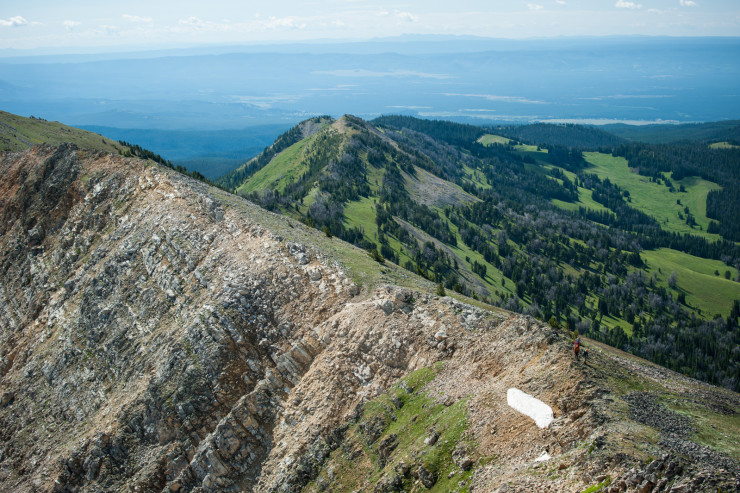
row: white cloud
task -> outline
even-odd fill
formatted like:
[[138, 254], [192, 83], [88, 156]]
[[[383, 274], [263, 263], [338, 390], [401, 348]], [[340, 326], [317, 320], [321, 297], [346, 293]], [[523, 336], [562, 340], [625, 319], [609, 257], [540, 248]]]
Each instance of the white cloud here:
[[404, 21], [409, 22], [415, 22], [417, 21], [417, 17], [409, 12], [397, 12], [396, 14], [398, 18], [399, 18]]
[[15, 16], [7, 19], [0, 19], [0, 26], [7, 27], [15, 27], [24, 26], [30, 23], [24, 18], [20, 16]]
[[506, 96], [486, 94], [474, 94], [452, 93], [443, 93], [444, 96], [455, 97], [460, 97], [481, 98], [490, 101], [496, 101], [512, 103], [541, 104], [545, 101], [535, 100], [531, 100], [523, 97], [513, 96]]
[[527, 4], [528, 9], [531, 10], [535, 11], [544, 9], [544, 6], [537, 4]]
[[267, 30], [276, 29], [303, 29], [307, 27], [307, 24], [304, 22], [300, 22], [298, 18], [290, 16], [292, 17], [284, 17], [280, 18], [276, 17], [270, 17], [266, 20], [257, 22], [264, 29], [269, 29]]
[[615, 7], [619, 8], [634, 9], [639, 9], [643, 7], [641, 6], [643, 5], [634, 3], [634, 2], [622, 0], [617, 0]]
[[417, 106], [409, 105], [411, 106], [399, 105], [392, 105], [388, 106], [384, 106], [387, 108], [398, 109], [407, 109], [411, 110], [426, 109], [432, 109], [432, 107], [428, 106]]
[[564, 0], [555, 0], [557, 4], [562, 5], [567, 5], [567, 2]]
[[[272, 16], [265, 18], [255, 15], [256, 19], [248, 23], [231, 23], [227, 21], [218, 22], [206, 21], [194, 16], [185, 19], [179, 19], [178, 24], [182, 27], [176, 30], [189, 30], [213, 32], [248, 32], [278, 30], [301, 30], [307, 28], [308, 24], [304, 18], [292, 16], [286, 17], [276, 17]], [[341, 27], [342, 20], [333, 22], [334, 27]]]
[[692, 7], [697, 5], [695, 1], [691, 0], [680, 0], [680, 5], [683, 6], [688, 7]]
[[62, 22], [64, 26], [67, 31], [72, 31], [76, 27], [80, 25], [81, 23], [77, 21], [70, 20], [66, 20]]
[[186, 19], [179, 19], [178, 24], [189, 27], [196, 30], [200, 30], [205, 29], [209, 24], [195, 16], [192, 16]]
[[401, 20], [407, 22], [418, 22], [418, 17], [410, 12], [406, 12], [397, 10], [393, 10], [392, 12], [385, 10], [380, 10], [376, 15], [380, 17], [388, 17], [392, 15]]
[[104, 33], [109, 35], [114, 34], [118, 31], [118, 27], [114, 25], [103, 25], [102, 24], [101, 29]]
[[306, 90], [320, 92], [348, 91], [359, 86], [355, 84], [342, 84], [331, 87], [323, 88], [310, 88]]
[[618, 100], [625, 99], [656, 99], [673, 98], [673, 95], [661, 94], [615, 94], [611, 95], [592, 97], [584, 97], [579, 99], [585, 100], [589, 100], [600, 101], [606, 99], [614, 99]]
[[124, 14], [123, 13], [123, 18], [129, 21], [139, 23], [152, 23], [153, 19], [150, 17], [142, 17], [134, 15]]
[[240, 103], [244, 103], [249, 104], [261, 109], [271, 109], [275, 104], [288, 103], [296, 103], [303, 97], [299, 95], [281, 94], [275, 94], [277, 95], [265, 96], [253, 96], [235, 95], [231, 98]]

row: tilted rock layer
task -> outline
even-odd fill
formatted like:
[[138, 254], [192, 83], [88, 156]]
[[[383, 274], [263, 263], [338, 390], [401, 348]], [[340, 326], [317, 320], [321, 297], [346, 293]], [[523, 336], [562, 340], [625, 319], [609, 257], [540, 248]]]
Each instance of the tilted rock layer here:
[[[650, 491], [735, 485], [738, 464], [731, 458], [680, 437], [681, 446], [658, 426], [648, 429], [662, 437], [645, 449], [619, 446], [622, 440], [652, 425], [629, 415], [644, 400], [613, 396], [609, 380], [644, 364], [594, 346], [592, 367], [575, 362], [562, 333], [526, 317], [486, 311], [452, 300], [390, 286], [361, 290], [335, 261], [308, 244], [279, 236], [263, 220], [284, 220], [169, 170], [137, 160], [61, 145], [1, 155], [0, 178], [0, 491], [298, 491], [316, 477], [322, 464], [343, 440], [342, 432], [367, 403], [410, 372], [444, 361], [443, 369], [426, 391], [443, 399], [468, 399], [470, 433], [480, 449], [467, 452], [465, 467], [476, 471], [470, 486], [479, 492], [507, 488], [511, 491], [572, 491], [586, 488], [602, 476], [613, 478], [613, 491], [650, 486]], [[506, 406], [506, 390], [516, 386], [553, 406], [556, 421], [546, 430]], [[734, 415], [739, 410], [738, 395], [709, 388], [708, 399]], [[669, 380], [679, 392], [694, 389], [697, 383], [655, 368], [659, 377], [645, 376], [657, 385]], [[549, 467], [533, 462], [546, 449], [554, 459]], [[647, 456], [666, 457], [648, 470]]]

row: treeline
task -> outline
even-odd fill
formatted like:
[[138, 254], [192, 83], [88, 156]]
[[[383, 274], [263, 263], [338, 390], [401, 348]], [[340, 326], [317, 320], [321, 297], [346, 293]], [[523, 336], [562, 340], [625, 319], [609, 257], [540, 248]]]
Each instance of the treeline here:
[[537, 145], [548, 148], [551, 146], [569, 149], [584, 150], [592, 150], [604, 147], [612, 147], [624, 142], [621, 138], [595, 127], [573, 124], [557, 124], [533, 123], [524, 125], [490, 127], [490, 132], [532, 145]]
[[740, 121], [727, 120], [715, 122], [677, 124], [653, 124], [640, 126], [621, 124], [611, 124], [604, 126], [605, 130], [626, 140], [640, 142], [659, 144], [664, 143], [675, 143], [698, 142], [708, 144], [712, 142], [740, 140]]
[[[321, 133], [304, 152], [305, 171], [298, 177], [285, 185], [282, 191], [269, 189], [251, 194], [250, 199], [271, 210], [281, 207], [300, 212], [300, 205], [315, 186], [319, 187], [315, 199], [305, 214], [306, 223], [365, 249], [378, 251], [387, 259], [398, 262], [398, 253], [394, 254], [386, 242], [380, 241], [385, 233], [404, 238], [409, 235], [393, 218], [398, 217], [446, 244], [456, 245], [456, 236], [439, 214], [428, 207], [413, 200], [406, 189], [402, 172], [414, 176], [416, 164], [434, 170], [434, 162], [415, 151], [408, 152], [391, 145], [379, 137], [367, 132], [355, 133], [349, 137], [333, 130]], [[377, 195], [375, 208], [377, 231], [364, 231], [359, 228], [347, 228], [344, 224], [344, 204], [370, 196], [370, 187], [367, 177], [368, 165], [384, 171]], [[409, 238], [409, 248], [415, 248]], [[378, 243], [369, 238], [379, 238]]]
[[736, 185], [731, 185], [719, 190], [713, 190], [708, 193], [706, 205], [706, 216], [715, 220], [710, 222], [707, 231], [710, 233], [715, 233], [731, 241], [740, 242], [740, 221], [735, 220], [740, 212], [740, 186]]
[[381, 127], [393, 128], [399, 130], [407, 129], [424, 134], [438, 141], [466, 148], [476, 141], [480, 137], [486, 133], [485, 129], [472, 125], [462, 124], [441, 120], [429, 120], [416, 118], [408, 116], [393, 115], [391, 116], [381, 116], [371, 121], [372, 124]]

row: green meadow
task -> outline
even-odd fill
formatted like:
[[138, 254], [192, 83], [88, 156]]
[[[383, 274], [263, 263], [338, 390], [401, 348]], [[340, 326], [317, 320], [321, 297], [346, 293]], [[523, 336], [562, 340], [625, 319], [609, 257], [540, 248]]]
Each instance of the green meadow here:
[[377, 228], [375, 220], [376, 216], [374, 208], [374, 199], [369, 197], [364, 197], [359, 200], [347, 203], [344, 208], [345, 220], [346, 227], [358, 227], [362, 229], [369, 238], [374, 241], [373, 235]]
[[[630, 192], [631, 201], [630, 205], [655, 218], [664, 230], [681, 233], [688, 233], [701, 236], [711, 240], [720, 240], [719, 235], [706, 233], [710, 220], [706, 216], [706, 198], [709, 191], [720, 189], [719, 185], [696, 177], [689, 177], [682, 180], [672, 181], [676, 191], [672, 192], [662, 183], [651, 182], [649, 178], [638, 174], [628, 167], [627, 162], [624, 158], [596, 152], [584, 152], [584, 158], [592, 166], [585, 171], [596, 174], [602, 179], [608, 178], [611, 182]], [[679, 213], [685, 217], [684, 207], [688, 207], [697, 224], [693, 229], [684, 220], [679, 217]], [[685, 187], [685, 192], [678, 191], [681, 185]]]
[[491, 134], [487, 134], [480, 137], [477, 141], [483, 145], [487, 145], [498, 144], [507, 145], [512, 141], [505, 137]]
[[[568, 202], [557, 199], [552, 199], [551, 203], [563, 209], [574, 211], [578, 211], [581, 207], [598, 211], [609, 211], [609, 209], [592, 199], [592, 191], [581, 186], [577, 187], [579, 199], [575, 202]], [[559, 168], [572, 182], [576, 179], [576, 174], [563, 168]], [[545, 165], [546, 169], [558, 168], [558, 167], [551, 165]], [[562, 184], [562, 180], [558, 180], [561, 184]]]
[[[660, 283], [667, 287], [669, 278], [674, 271], [676, 275], [676, 284], [677, 288], [674, 292], [674, 298], [680, 291], [684, 292], [688, 304], [700, 308], [705, 315], [718, 314], [728, 315], [734, 300], [740, 298], [740, 284], [734, 280], [738, 275], [738, 271], [717, 260], [705, 259], [665, 248], [641, 252], [641, 256], [648, 266], [648, 271], [651, 275], [656, 274]], [[730, 279], [725, 279], [725, 271], [730, 271]]]
[[273, 189], [282, 191], [287, 184], [296, 179], [305, 172], [306, 168], [303, 158], [303, 153], [307, 145], [314, 140], [313, 136], [304, 139], [292, 145], [276, 156], [265, 166], [257, 172], [245, 183], [237, 189], [237, 193], [250, 193], [258, 190]]
[[740, 148], [740, 146], [735, 145], [731, 144], [730, 143], [725, 141], [726, 142], [718, 142], [710, 144], [709, 148], [716, 149], [736, 149]]

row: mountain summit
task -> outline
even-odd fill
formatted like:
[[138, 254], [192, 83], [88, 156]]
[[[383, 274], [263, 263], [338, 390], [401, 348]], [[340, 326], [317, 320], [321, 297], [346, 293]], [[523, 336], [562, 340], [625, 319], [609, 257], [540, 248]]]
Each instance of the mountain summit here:
[[[569, 333], [526, 316], [431, 294], [435, 284], [388, 262], [382, 265], [358, 248], [151, 161], [65, 145], [38, 147], [0, 155], [0, 376], [0, 489], [7, 491], [539, 491], [714, 491], [738, 488], [737, 422], [739, 395], [693, 380], [584, 338], [589, 361], [574, 358]], [[311, 124], [334, 132], [307, 130], [300, 140], [305, 161], [322, 179], [305, 182], [318, 201], [336, 171], [306, 139], [340, 139], [350, 164], [364, 139], [372, 139], [390, 164], [365, 170], [365, 188], [396, 180], [427, 179], [420, 164], [427, 158], [387, 140], [383, 132], [351, 130], [362, 124], [346, 119]], [[552, 411], [552, 422], [535, 421], [524, 401]], [[363, 197], [363, 181], [357, 180], [343, 190]], [[507, 402], [511, 388], [530, 396]], [[469, 204], [478, 202], [455, 188], [455, 196]]]
[[740, 205], [731, 190], [740, 190], [738, 147], [707, 141], [654, 145], [629, 142], [598, 129], [573, 125], [536, 125], [488, 128], [398, 116], [381, 117], [369, 123], [351, 115], [335, 120], [325, 117], [307, 120], [279, 138], [269, 149], [220, 180], [221, 185], [259, 204], [363, 248], [376, 259], [401, 266], [447, 290], [560, 325], [703, 380], [737, 390], [740, 383], [740, 355], [731, 349], [739, 344], [738, 318], [740, 314], [740, 252], [730, 216]]

